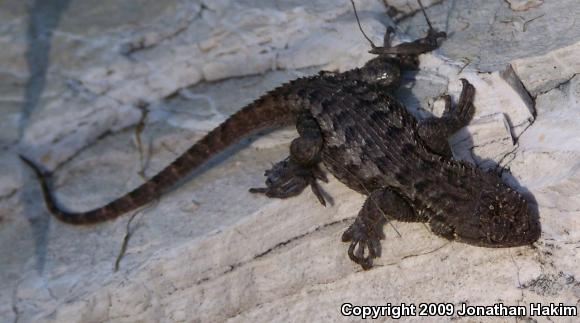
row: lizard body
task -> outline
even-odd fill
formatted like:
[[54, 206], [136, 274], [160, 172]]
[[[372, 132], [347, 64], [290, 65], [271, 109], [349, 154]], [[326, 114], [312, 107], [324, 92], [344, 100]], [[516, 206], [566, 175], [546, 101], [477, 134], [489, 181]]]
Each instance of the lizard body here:
[[448, 239], [485, 247], [508, 247], [530, 244], [539, 238], [541, 229], [521, 194], [507, 186], [496, 174], [478, 169], [472, 165], [452, 159], [447, 138], [469, 122], [473, 115], [474, 87], [465, 80], [460, 98], [455, 108], [447, 95], [445, 114], [441, 117], [418, 121], [395, 99], [388, 92], [398, 86], [402, 69], [412, 65], [418, 55], [438, 48], [437, 40], [445, 36], [431, 27], [426, 38], [390, 47], [387, 31], [383, 48], [374, 46], [371, 52], [379, 55], [362, 67], [342, 73], [322, 72], [315, 76], [295, 80], [279, 87], [242, 109], [209, 133], [158, 174], [134, 190], [102, 207], [85, 212], [69, 212], [58, 207], [50, 191], [45, 174], [28, 159], [22, 159], [34, 169], [41, 182], [45, 201], [49, 211], [62, 221], [73, 224], [97, 223], [114, 218], [148, 203], [157, 198], [182, 178], [213, 156], [241, 138], [262, 129], [296, 124], [299, 135], [290, 145], [290, 156], [266, 171], [266, 187], [249, 189], [254, 193], [262, 193], [270, 197], [285, 198], [298, 195], [309, 185], [321, 203], [326, 203], [316, 180], [327, 179], [319, 167], [321, 163], [338, 179], [347, 186], [368, 196], [354, 223], [343, 233], [342, 240], [350, 243], [348, 256], [365, 269], [372, 267], [372, 260], [380, 255], [380, 240], [384, 238], [382, 227], [390, 219], [427, 223], [434, 233]]

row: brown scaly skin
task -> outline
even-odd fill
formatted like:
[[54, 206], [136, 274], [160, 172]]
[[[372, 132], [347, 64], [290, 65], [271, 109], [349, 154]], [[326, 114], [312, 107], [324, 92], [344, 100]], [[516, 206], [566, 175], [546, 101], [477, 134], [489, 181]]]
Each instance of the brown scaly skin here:
[[504, 184], [496, 174], [480, 170], [469, 164], [451, 159], [447, 138], [470, 121], [473, 115], [474, 87], [464, 80], [460, 99], [454, 108], [448, 96], [446, 110], [442, 117], [417, 121], [387, 91], [398, 86], [402, 68], [412, 67], [418, 54], [437, 49], [437, 40], [446, 36], [431, 28], [426, 38], [392, 47], [388, 43], [388, 32], [383, 47], [373, 46], [372, 52], [378, 55], [363, 67], [342, 73], [322, 72], [316, 76], [296, 80], [277, 88], [238, 112], [211, 132], [153, 178], [131, 192], [100, 208], [86, 212], [66, 212], [57, 206], [50, 192], [44, 175], [37, 166], [23, 158], [35, 171], [40, 179], [47, 208], [60, 220], [73, 224], [87, 224], [109, 220], [148, 203], [158, 197], [181, 178], [233, 143], [257, 130], [295, 123], [299, 134], [290, 146], [290, 156], [266, 171], [266, 187], [249, 189], [254, 193], [262, 193], [269, 197], [284, 198], [298, 195], [309, 185], [322, 204], [326, 203], [316, 180], [327, 180], [318, 166], [322, 162], [332, 174], [348, 187], [369, 196], [354, 222], [342, 236], [343, 242], [351, 242], [348, 252], [349, 257], [365, 269], [371, 268], [373, 259], [380, 256], [383, 225], [390, 219], [427, 223], [434, 233], [448, 239], [486, 247], [510, 247], [530, 244], [537, 240], [541, 232], [539, 224], [521, 194]]

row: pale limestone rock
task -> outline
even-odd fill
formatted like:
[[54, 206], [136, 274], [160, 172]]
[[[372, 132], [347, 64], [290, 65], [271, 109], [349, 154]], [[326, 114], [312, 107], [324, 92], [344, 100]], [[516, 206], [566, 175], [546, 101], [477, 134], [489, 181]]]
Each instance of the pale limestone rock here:
[[[184, 87], [193, 85], [203, 80], [214, 81], [230, 77], [258, 74], [278, 68], [303, 68], [313, 66], [344, 70], [360, 65], [370, 58], [370, 54], [362, 55], [369, 47], [352, 23], [350, 3], [346, 2], [321, 2], [314, 5], [312, 11], [305, 10], [303, 6], [286, 6], [279, 8], [270, 4], [232, 2], [228, 5], [218, 6], [212, 11], [202, 10], [199, 3], [181, 0], [174, 0], [163, 5], [151, 5], [149, 0], [142, 0], [142, 7], [152, 6], [151, 11], [144, 9], [135, 19], [142, 19], [136, 28], [119, 27], [114, 14], [101, 20], [91, 16], [90, 20], [102, 27], [87, 32], [94, 41], [83, 46], [75, 44], [77, 52], [92, 50], [91, 65], [80, 66], [75, 56], [71, 62], [59, 60], [55, 63], [69, 70], [75, 86], [58, 88], [56, 98], [46, 104], [47, 108], [35, 111], [24, 138], [24, 147], [52, 168], [109, 130], [122, 128], [138, 122], [140, 113], [136, 106], [143, 102], [154, 102], [167, 96]], [[379, 39], [385, 30], [377, 27], [376, 19], [364, 18], [363, 23], [369, 22], [369, 33]], [[382, 4], [365, 1], [360, 3], [360, 9], [377, 11], [382, 8]], [[68, 13], [86, 10], [89, 4], [76, 1]], [[63, 32], [68, 33], [79, 17], [64, 20]], [[49, 128], [43, 122], [67, 124], [65, 128]], [[341, 23], [345, 15], [349, 15], [350, 24]], [[49, 141], [52, 154], [44, 151]], [[62, 37], [58, 40], [66, 43], [67, 39]], [[95, 50], [94, 45], [102, 46]]]
[[512, 65], [515, 71], [520, 77], [523, 83], [531, 94], [535, 96], [550, 90], [562, 83], [566, 82], [576, 75], [580, 73], [580, 63], [577, 58], [580, 47], [580, 42], [568, 46], [557, 49], [543, 55], [519, 59], [512, 62]]
[[[408, 15], [412, 14], [420, 9], [420, 7], [417, 1], [397, 0], [389, 0], [383, 2], [389, 7], [389, 14], [393, 17], [398, 20], [404, 18]], [[428, 7], [432, 5], [437, 4], [443, 2], [440, 0], [423, 0], [422, 2], [423, 6]]]
[[[0, 139], [4, 149], [0, 158], [0, 260], [0, 296], [0, 321], [37, 322], [111, 322], [315, 321], [344, 320], [339, 313], [341, 303], [366, 304], [441, 302], [491, 305], [497, 302], [526, 305], [532, 302], [575, 304], [580, 293], [577, 244], [580, 239], [579, 134], [580, 82], [574, 69], [579, 59], [570, 54], [580, 37], [569, 25], [578, 9], [572, 1], [547, 2], [522, 12], [524, 24], [503, 1], [445, 1], [428, 9], [432, 21], [450, 34], [441, 51], [421, 57], [421, 71], [404, 76], [416, 80], [397, 93], [414, 114], [423, 118], [442, 113], [436, 97], [448, 91], [457, 102], [463, 76], [477, 87], [475, 121], [452, 137], [454, 154], [489, 168], [498, 163], [511, 169], [504, 178], [538, 203], [543, 233], [535, 248], [486, 249], [446, 241], [431, 234], [425, 225], [395, 222], [386, 226], [383, 253], [373, 270], [364, 272], [349, 260], [340, 237], [365, 200], [333, 179], [322, 187], [335, 199], [327, 208], [321, 207], [308, 189], [299, 197], [281, 201], [248, 194], [247, 188], [263, 185], [262, 171], [285, 156], [294, 131], [290, 129], [267, 135], [220, 158], [157, 202], [139, 212], [129, 226], [129, 245], [116, 273], [112, 270], [127, 230], [129, 215], [98, 226], [70, 227], [46, 216], [36, 182], [15, 156], [14, 140], [22, 140], [22, 149], [51, 169], [57, 167], [53, 182], [60, 203], [77, 211], [100, 206], [143, 182], [142, 174], [149, 178], [231, 113], [283, 82], [324, 69], [343, 71], [366, 62], [368, 45], [354, 23], [349, 2], [321, 0], [308, 3], [245, 1], [139, 1], [138, 10], [118, 11], [119, 0], [109, 0], [96, 7], [92, 1], [73, 0], [56, 31], [48, 82], [22, 136], [16, 135], [27, 71], [22, 55], [26, 51], [24, 6], [15, 0], [3, 2], [0, 44], [10, 49], [0, 54], [2, 81], [2, 105], [11, 111], [1, 122]], [[378, 2], [357, 2], [365, 30], [377, 44], [382, 39], [385, 8]], [[421, 14], [402, 21], [401, 29], [409, 28], [408, 40], [424, 33], [425, 24]], [[149, 103], [139, 152], [134, 125], [143, 117], [139, 102]], [[410, 12], [405, 3], [397, 1], [398, 12]], [[561, 73], [552, 72], [551, 61], [558, 61]], [[449, 317], [434, 317], [434, 321], [448, 322]], [[474, 318], [453, 318], [467, 322]]]
[[537, 7], [543, 4], [544, 0], [506, 0], [509, 4], [511, 9], [515, 11], [525, 11], [529, 9]]
[[495, 113], [501, 113], [506, 116], [513, 136], [518, 137], [533, 121], [534, 108], [532, 99], [522, 86], [520, 86], [520, 82], [509, 66], [504, 71], [489, 73], [491, 74], [480, 74], [478, 78], [465, 77], [478, 89], [474, 103], [477, 109], [483, 112], [476, 112], [476, 116], [483, 116]]
[[22, 179], [20, 178], [20, 174], [11, 171], [17, 166], [19, 161], [13, 156], [8, 156], [3, 154], [0, 160], [0, 177], [3, 179], [0, 182], [0, 198], [4, 198], [13, 194], [20, 189]]
[[[580, 7], [576, 0], [564, 0], [560, 1], [546, 1], [541, 5], [525, 11], [512, 11], [507, 1], [444, 1], [440, 4], [431, 7], [429, 11], [431, 19], [435, 27], [442, 29], [452, 36], [455, 41], [443, 43], [440, 52], [454, 60], [466, 62], [477, 70], [490, 72], [504, 69], [507, 64], [517, 59], [540, 56], [577, 43], [580, 31], [577, 27], [577, 20], [580, 15]], [[422, 15], [416, 15], [401, 22], [401, 30], [407, 32], [414, 38], [423, 34], [427, 28]]]

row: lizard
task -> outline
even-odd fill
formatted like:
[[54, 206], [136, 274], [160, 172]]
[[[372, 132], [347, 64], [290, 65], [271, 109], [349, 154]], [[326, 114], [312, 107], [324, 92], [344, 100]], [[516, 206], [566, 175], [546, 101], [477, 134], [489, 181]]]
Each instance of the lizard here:
[[390, 220], [426, 223], [433, 233], [446, 239], [484, 247], [512, 247], [532, 244], [539, 238], [541, 231], [539, 222], [521, 194], [503, 182], [496, 173], [479, 169], [471, 164], [453, 159], [447, 138], [471, 121], [474, 113], [475, 88], [465, 79], [461, 79], [463, 88], [455, 106], [449, 95], [444, 95], [445, 107], [443, 116], [417, 120], [390, 94], [401, 84], [401, 73], [406, 69], [417, 69], [419, 55], [437, 49], [446, 34], [433, 28], [420, 1], [418, 1], [429, 27], [426, 37], [392, 46], [390, 38], [393, 29], [387, 27], [382, 46], [375, 46], [364, 33], [352, 1], [359, 28], [372, 47], [369, 52], [376, 55], [362, 67], [342, 72], [325, 72], [291, 81], [272, 90], [237, 112], [211, 131], [155, 176], [128, 193], [101, 207], [84, 212], [72, 212], [59, 207], [51, 192], [48, 179], [50, 175], [24, 156], [19, 156], [35, 173], [39, 180], [47, 209], [58, 219], [69, 224], [92, 224], [112, 219], [151, 202], [173, 187], [179, 180], [234, 143], [259, 131], [295, 124], [299, 136], [290, 143], [290, 155], [265, 172], [267, 186], [248, 190], [274, 198], [288, 198], [298, 195], [309, 187], [322, 205], [327, 205], [318, 181], [327, 181], [322, 165], [343, 184], [367, 197], [354, 221], [342, 235], [342, 242], [350, 242], [347, 255], [365, 270], [373, 267], [373, 260], [381, 255], [381, 241], [384, 237], [383, 226]]

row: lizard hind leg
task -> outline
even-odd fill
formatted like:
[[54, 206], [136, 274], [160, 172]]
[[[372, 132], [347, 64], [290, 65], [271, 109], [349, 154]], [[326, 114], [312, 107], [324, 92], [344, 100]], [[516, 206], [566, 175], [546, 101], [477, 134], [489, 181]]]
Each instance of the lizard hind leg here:
[[287, 158], [275, 164], [271, 169], [265, 171], [266, 181], [266, 187], [260, 188], [250, 188], [250, 193], [261, 193], [272, 198], [287, 198], [299, 195], [307, 186], [311, 186], [313, 192], [317, 197], [321, 204], [326, 205], [325, 199], [321, 189], [316, 181], [318, 180], [327, 181], [325, 174], [319, 169], [317, 165], [309, 167], [305, 167], [295, 162], [291, 158]]
[[459, 101], [455, 107], [452, 106], [450, 97], [448, 95], [444, 96], [446, 103], [445, 109], [443, 114], [440, 118], [434, 117], [420, 121], [418, 125], [418, 132], [419, 136], [425, 144], [431, 151], [445, 157], [452, 157], [451, 150], [448, 141], [448, 137], [469, 123], [473, 116], [474, 112], [473, 102], [475, 93], [474, 87], [465, 79], [461, 79], [463, 86]]
[[374, 258], [380, 257], [381, 253], [381, 247], [380, 240], [384, 239], [383, 226], [388, 220], [394, 219], [411, 222], [426, 221], [414, 211], [406, 200], [390, 188], [386, 188], [377, 190], [371, 193], [365, 202], [353, 224], [342, 234], [342, 242], [351, 242], [348, 252], [349, 258], [366, 270], [371, 269]]
[[316, 180], [327, 182], [326, 174], [319, 168], [320, 154], [323, 144], [322, 136], [317, 123], [312, 117], [306, 114], [298, 115], [297, 125], [297, 129], [300, 136], [291, 143], [289, 157], [277, 163], [270, 169], [265, 172], [266, 180], [266, 187], [262, 188], [251, 188], [250, 193], [262, 193], [269, 197], [278, 198], [286, 198], [298, 195], [309, 185], [321, 204], [326, 206], [326, 203], [323, 192]]

